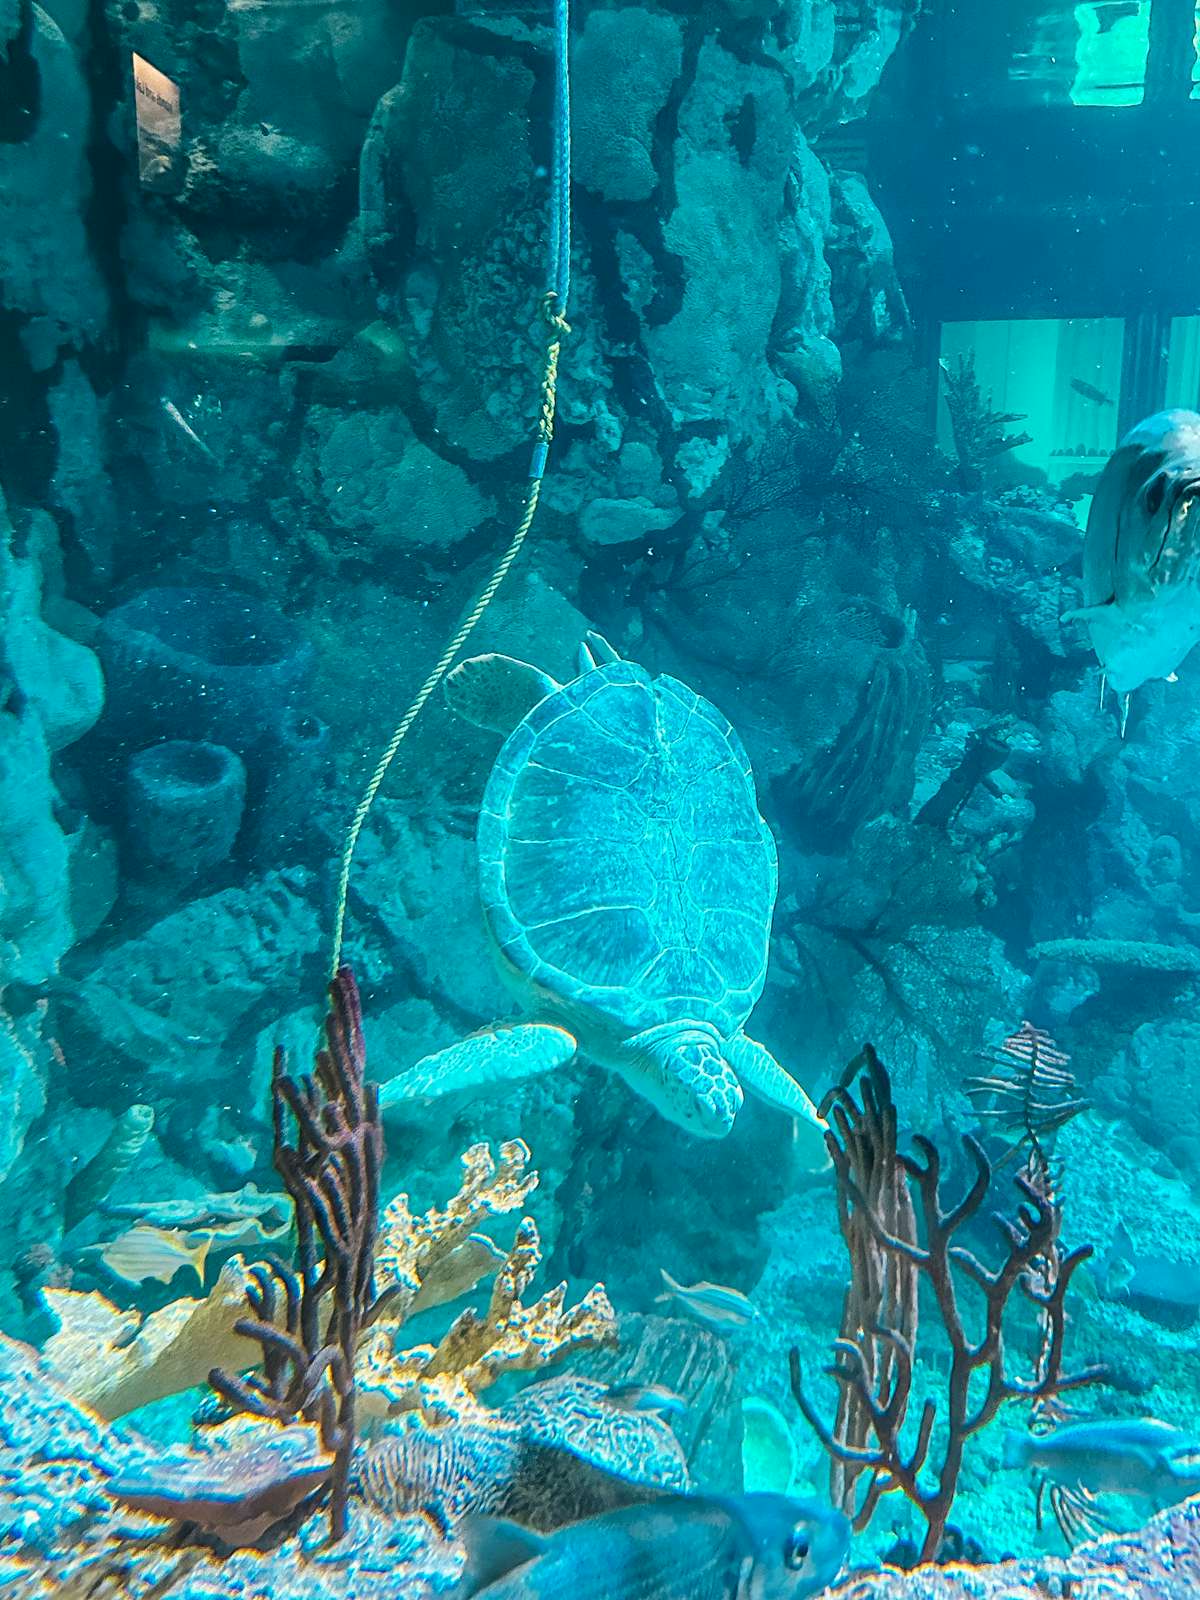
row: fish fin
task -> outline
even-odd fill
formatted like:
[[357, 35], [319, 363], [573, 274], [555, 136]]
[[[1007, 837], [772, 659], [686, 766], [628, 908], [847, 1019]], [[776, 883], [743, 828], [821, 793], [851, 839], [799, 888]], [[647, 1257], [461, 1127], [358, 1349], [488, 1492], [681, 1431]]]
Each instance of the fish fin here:
[[680, 1292], [682, 1286], [664, 1269], [660, 1267], [660, 1273], [667, 1290], [668, 1294], [658, 1297], [660, 1299], [665, 1299], [669, 1298], [671, 1294], [675, 1294]]
[[1177, 672], [1172, 671], [1164, 680], [1168, 683], [1177, 683], [1179, 680]]
[[536, 1559], [545, 1551], [547, 1543], [545, 1538], [518, 1524], [503, 1519], [471, 1514], [465, 1517], [455, 1530], [467, 1553], [467, 1561], [458, 1587], [453, 1592], [455, 1600], [467, 1600], [516, 1569]]
[[1107, 600], [1098, 604], [1082, 607], [1062, 614], [1060, 620], [1064, 622], [1079, 621], [1085, 622], [1103, 615], [1117, 603], [1115, 594]]

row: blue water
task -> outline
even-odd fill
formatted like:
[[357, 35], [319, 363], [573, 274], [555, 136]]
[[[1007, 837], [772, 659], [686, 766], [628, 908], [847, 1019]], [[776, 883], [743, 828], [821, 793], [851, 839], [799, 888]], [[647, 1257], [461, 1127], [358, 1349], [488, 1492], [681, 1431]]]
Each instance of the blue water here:
[[1087, 1537], [1133, 1533], [1150, 1572], [1173, 1537], [1172, 1596], [1200, 1588], [1183, 1502], [1200, 1487], [1200, 940], [1197, 489], [1200, 485], [1200, 45], [1192, 0], [792, 3], [515, 8], [308, 0], [76, 7], [55, 0], [0, 15], [0, 1359], [0, 1572], [15, 1593], [67, 1592], [121, 1566], [164, 1593], [549, 1596], [568, 1572], [581, 1600], [714, 1600], [815, 1595], [852, 1572], [871, 1596], [918, 1593], [887, 1566], [1022, 1559], [1026, 1583], [1087, 1581]]

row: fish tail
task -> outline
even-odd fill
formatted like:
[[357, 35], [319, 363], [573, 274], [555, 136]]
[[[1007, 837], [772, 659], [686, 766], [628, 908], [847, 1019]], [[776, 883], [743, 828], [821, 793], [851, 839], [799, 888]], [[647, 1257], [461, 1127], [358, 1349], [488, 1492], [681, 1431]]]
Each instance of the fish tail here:
[[669, 1294], [675, 1294], [680, 1292], [681, 1286], [666, 1270], [660, 1267], [660, 1274], [669, 1293], [658, 1298], [663, 1299], [669, 1298]]
[[195, 1270], [202, 1287], [204, 1282], [206, 1265], [208, 1254], [213, 1243], [213, 1239], [210, 1235], [203, 1238], [193, 1249], [191, 1255], [191, 1263]]

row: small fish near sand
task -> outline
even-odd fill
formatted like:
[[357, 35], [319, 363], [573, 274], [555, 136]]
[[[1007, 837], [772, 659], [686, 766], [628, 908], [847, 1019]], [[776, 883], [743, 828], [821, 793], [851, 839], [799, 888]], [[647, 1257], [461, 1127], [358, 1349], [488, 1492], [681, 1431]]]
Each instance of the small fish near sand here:
[[99, 1250], [100, 1260], [111, 1273], [133, 1285], [149, 1279], [168, 1285], [182, 1267], [191, 1268], [203, 1286], [206, 1260], [212, 1244], [212, 1234], [205, 1232], [187, 1232], [176, 1229], [166, 1229], [139, 1223]]
[[704, 1281], [688, 1286], [677, 1283], [665, 1269], [659, 1269], [667, 1290], [656, 1298], [656, 1303], [673, 1302], [690, 1318], [711, 1331], [724, 1334], [744, 1328], [761, 1319], [761, 1314], [746, 1296], [736, 1289]]
[[687, 1401], [679, 1394], [660, 1384], [644, 1384], [633, 1382], [622, 1382], [610, 1385], [604, 1396], [606, 1403], [622, 1410], [655, 1414], [667, 1420], [685, 1415], [688, 1409]]
[[672, 1496], [603, 1514], [544, 1537], [512, 1524], [483, 1517], [467, 1517], [459, 1531], [468, 1552], [467, 1566], [452, 1600], [625, 1600], [807, 1600], [823, 1591], [839, 1574], [849, 1550], [849, 1524], [841, 1513], [819, 1504], [775, 1494], [751, 1494], [732, 1497]]
[[1200, 1440], [1171, 1424], [1152, 1418], [1098, 1420], [1065, 1425], [1041, 1436], [1011, 1431], [1003, 1440], [1003, 1463], [1006, 1468], [1032, 1467], [1064, 1486], [1080, 1486], [1094, 1494], [1112, 1493], [1152, 1502], [1159, 1509], [1200, 1491]]

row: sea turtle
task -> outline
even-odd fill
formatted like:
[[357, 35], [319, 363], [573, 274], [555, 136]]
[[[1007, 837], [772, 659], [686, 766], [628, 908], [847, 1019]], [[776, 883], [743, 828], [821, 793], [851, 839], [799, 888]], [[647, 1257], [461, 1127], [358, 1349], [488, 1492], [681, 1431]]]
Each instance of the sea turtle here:
[[748, 759], [731, 725], [713, 706], [669, 675], [653, 678], [590, 632], [580, 650], [577, 677], [562, 685], [530, 664], [492, 653], [463, 661], [446, 682], [448, 698], [467, 721], [508, 734], [487, 783], [476, 837], [485, 923], [505, 975], [539, 1020], [487, 1029], [425, 1059], [382, 1090], [383, 1107], [546, 1072], [579, 1054], [616, 1073], [665, 1116], [698, 1136], [728, 1135], [746, 1089], [795, 1118], [819, 1165], [824, 1163], [823, 1126], [810, 1099], [765, 1047], [747, 1037], [742, 1028], [763, 988], [777, 881], [775, 841], [759, 813]]

